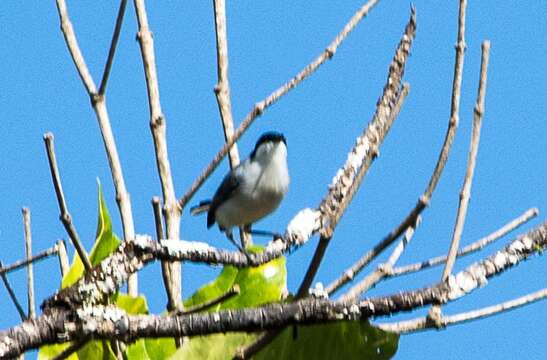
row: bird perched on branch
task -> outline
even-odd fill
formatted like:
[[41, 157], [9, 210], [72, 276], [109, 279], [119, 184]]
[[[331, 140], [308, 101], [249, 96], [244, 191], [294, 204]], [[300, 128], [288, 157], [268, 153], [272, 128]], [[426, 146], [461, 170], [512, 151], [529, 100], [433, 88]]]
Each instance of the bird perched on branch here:
[[248, 232], [262, 234], [266, 232], [251, 230], [251, 225], [274, 211], [279, 205], [288, 189], [289, 181], [287, 162], [287, 153], [286, 138], [279, 132], [266, 132], [260, 136], [250, 156], [226, 175], [211, 200], [204, 201], [189, 210], [193, 216], [207, 211], [207, 227], [211, 228], [216, 221], [220, 230], [225, 232], [229, 240], [241, 250], [233, 238], [232, 227], [244, 227]]

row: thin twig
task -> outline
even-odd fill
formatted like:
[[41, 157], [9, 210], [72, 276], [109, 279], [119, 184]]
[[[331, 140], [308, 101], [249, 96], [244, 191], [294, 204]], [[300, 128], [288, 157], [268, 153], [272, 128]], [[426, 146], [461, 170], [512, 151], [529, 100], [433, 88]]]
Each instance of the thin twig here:
[[375, 286], [380, 281], [387, 276], [402, 254], [407, 245], [409, 244], [415, 232], [416, 227], [420, 224], [421, 219], [419, 216], [415, 225], [408, 228], [403, 238], [394, 249], [387, 262], [378, 266], [376, 270], [367, 276], [361, 281], [354, 286], [341, 297], [341, 301], [351, 302], [356, 301], [362, 294]]
[[65, 200], [55, 155], [54, 144], [54, 137], [52, 133], [49, 132], [44, 135], [44, 140], [46, 148], [49, 164], [51, 174], [60, 210], [60, 219], [68, 234], [70, 239], [78, 254], [83, 264], [86, 271], [90, 271], [92, 267], [86, 252], [82, 244], [72, 221], [72, 218], [68, 210]]
[[[432, 175], [424, 192], [419, 198], [415, 206], [397, 227], [390, 232], [386, 237], [371, 250], [361, 257], [351, 268], [347, 270], [336, 280], [329, 284], [325, 290], [330, 294], [336, 291], [342, 286], [353, 279], [358, 273], [378, 255], [398, 238], [413, 224], [424, 209], [429, 205], [433, 193], [437, 185], [446, 164], [453, 142], [457, 130], [459, 119], [459, 109], [461, 85], [465, 50], [464, 32], [458, 29], [458, 41], [456, 45], [456, 59], [455, 63], [451, 102], [451, 112], [445, 137], [439, 156]], [[460, 17], [465, 14], [465, 3], [463, 7], [460, 4]], [[460, 27], [465, 22], [460, 20]]]
[[[166, 133], [166, 120], [162, 112], [160, 101], [159, 90], [154, 51], [154, 43], [152, 34], [149, 28], [148, 19], [144, 0], [134, 0], [134, 4], [139, 28], [137, 35], [141, 51], [142, 58], [146, 81], [150, 116], [150, 126], [153, 138], [158, 172], [162, 189], [164, 207], [163, 211], [166, 227], [166, 234], [168, 238], [175, 239], [179, 238], [181, 210], [177, 201], [168, 157]], [[169, 268], [171, 287], [175, 298], [168, 300], [173, 304], [181, 306], [181, 267], [180, 263], [170, 263]]]
[[255, 104], [252, 109], [238, 127], [229, 141], [228, 140], [211, 162], [196, 179], [184, 195], [180, 198], [179, 203], [180, 207], [184, 208], [189, 201], [209, 176], [216, 168], [232, 147], [254, 121], [258, 117], [270, 106], [295, 87], [301, 82], [316, 71], [318, 67], [334, 56], [339, 46], [356, 26], [380, 0], [370, 0], [359, 9], [348, 22], [343, 29], [321, 54], [296, 75], [287, 82], [273, 92], [263, 100]]
[[32, 239], [31, 224], [30, 211], [27, 207], [23, 207], [22, 210], [24, 228], [25, 244], [25, 250], [26, 258], [28, 262], [27, 269], [27, 284], [28, 314], [28, 318], [35, 318], [36, 314], [35, 306], [34, 289], [34, 278], [32, 261], [30, 261], [32, 258]]
[[[168, 300], [167, 305], [167, 310], [170, 312], [177, 311], [181, 311], [180, 309], [182, 305], [175, 303], [177, 295], [173, 291], [171, 279], [169, 261], [161, 261], [162, 278], [166, 292]], [[163, 232], [162, 215], [161, 206], [161, 202], [160, 197], [154, 196], [151, 201], [153, 209], [155, 224], [156, 234], [156, 238], [158, 242], [164, 238]], [[175, 341], [178, 347], [182, 346], [183, 342], [183, 338], [176, 338]]]
[[[133, 239], [135, 235], [132, 211], [131, 207], [130, 196], [126, 188], [122, 168], [110, 122], [105, 99], [104, 93], [109, 71], [112, 64], [112, 59], [106, 63], [103, 78], [104, 86], [101, 93], [97, 93], [95, 84], [86, 64], [77, 42], [75, 34], [70, 21], [68, 11], [64, 0], [57, 0], [57, 6], [61, 23], [61, 27], [67, 46], [76, 66], [78, 72], [90, 97], [91, 103], [99, 125], [103, 142], [110, 167], [112, 179], [116, 190], [116, 200], [121, 217], [124, 236], [124, 240]], [[119, 13], [110, 48], [109, 57], [114, 55], [116, 45], [119, 34], [116, 34], [121, 26], [121, 16], [126, 7], [121, 4]], [[138, 296], [138, 289], [137, 278], [135, 274], [128, 281], [128, 293], [132, 296]]]
[[442, 277], [442, 281], [446, 281], [450, 275], [454, 264], [464, 226], [470, 195], [480, 138], [480, 134], [482, 122], [482, 118], [484, 111], [484, 103], [489, 55], [490, 44], [489, 40], [482, 43], [482, 52], [480, 76], [479, 87], [476, 105], [474, 111], [474, 115], [472, 133], [466, 173], [460, 196], [460, 200], [452, 239], [445, 266]]
[[208, 309], [229, 299], [239, 294], [240, 294], [240, 289], [237, 284], [232, 287], [226, 292], [218, 297], [197, 305], [189, 308], [182, 311], [177, 312], [178, 315], [188, 314], [201, 312]]
[[[441, 319], [441, 328], [466, 322], [476, 320], [512, 310], [538, 301], [547, 297], [547, 288], [515, 299], [491, 306], [467, 312], [451, 315], [444, 315]], [[405, 321], [390, 323], [383, 323], [375, 324], [375, 326], [385, 331], [400, 333], [409, 333], [433, 328], [438, 329], [436, 325], [428, 321], [428, 317], [422, 317]]]
[[[459, 257], [467, 255], [482, 249], [486, 246], [509, 233], [528, 221], [532, 218], [538, 215], [539, 212], [537, 208], [531, 208], [517, 218], [506, 224], [502, 227], [488, 235], [470, 244], [458, 251], [457, 257]], [[442, 264], [442, 263], [446, 262], [446, 255], [442, 255], [421, 262], [398, 267], [393, 268], [387, 276], [390, 277], [398, 276], [412, 273], [423, 270], [430, 267]]]
[[[465, 222], [470, 195], [476, 160], [480, 138], [480, 133], [484, 108], [484, 101], [487, 76], [487, 72], [489, 56], [490, 42], [485, 40], [482, 45], [482, 49], [481, 64], [479, 86], [476, 103], [474, 110], [473, 123], [470, 146], [468, 157], [466, 173], [460, 194], [460, 199], [454, 228], [451, 243], [447, 255], [447, 259], [441, 277], [441, 282], [447, 282], [451, 275], [459, 247], [459, 245]], [[430, 321], [438, 327], [442, 326], [442, 314], [440, 305], [433, 305], [428, 314], [428, 321]], [[464, 11], [460, 10], [460, 20], [463, 28], [465, 19]], [[465, 8], [465, 0], [461, 2]]]
[[0, 274], [8, 273], [10, 272], [26, 266], [31, 263], [39, 261], [51, 256], [56, 255], [58, 251], [57, 246], [53, 246], [29, 258], [26, 258], [22, 260], [17, 261], [9, 265], [4, 267], [0, 267]]
[[126, 7], [127, 3], [127, 0], [121, 0], [117, 16], [115, 27], [113, 34], [109, 51], [104, 69], [102, 78], [99, 89], [99, 95], [105, 95], [106, 87], [109, 77], [112, 66], [115, 53], [120, 34]]
[[62, 239], [57, 242], [56, 246], [59, 260], [59, 264], [62, 278], [67, 274], [70, 268], [67, 252], [66, 247], [64, 240], [63, 241]]
[[[23, 308], [19, 302], [13, 289], [10, 284], [6, 273], [0, 273], [0, 275], [8, 293], [18, 312], [22, 321], [24, 321], [28, 318], [24, 311]], [[2, 262], [0, 260], [0, 268], [4, 267], [3, 266]]]
[[71, 23], [68, 15], [68, 11], [64, 0], [56, 0], [56, 3], [59, 15], [61, 26], [61, 30], [73, 61], [77, 69], [77, 71], [86, 89], [89, 94], [96, 94], [96, 87], [80, 49]]
[[[234, 127], [231, 104], [230, 88], [228, 74], [228, 53], [227, 28], [225, 0], [213, 0], [215, 19], [216, 49], [217, 53], [217, 83], [214, 89], [222, 123], [225, 141], [229, 141], [233, 137], [234, 131]], [[238, 165], [240, 161], [237, 145], [235, 142], [228, 153], [230, 168], [233, 169]], [[245, 231], [243, 227], [240, 227], [240, 236], [243, 247], [246, 248], [252, 245], [252, 238], [250, 234]]]
[[[234, 131], [234, 126], [232, 114], [231, 103], [230, 88], [228, 76], [228, 52], [226, 20], [225, 0], [213, 0], [214, 7], [215, 21], [216, 46], [217, 56], [217, 83], [214, 89], [224, 131], [225, 140], [229, 141], [233, 135]], [[239, 164], [239, 155], [236, 143], [229, 150], [229, 162], [232, 169]]]
[[[176, 298], [176, 294], [174, 294], [171, 286], [169, 262], [167, 261], [161, 261], [162, 276], [168, 299], [167, 307], [168, 311], [173, 311], [177, 309], [177, 306], [174, 302]], [[152, 199], [152, 204], [154, 215], [155, 222], [156, 236], [157, 242], [164, 238], [163, 229], [161, 207], [161, 201], [159, 197], [155, 196]]]

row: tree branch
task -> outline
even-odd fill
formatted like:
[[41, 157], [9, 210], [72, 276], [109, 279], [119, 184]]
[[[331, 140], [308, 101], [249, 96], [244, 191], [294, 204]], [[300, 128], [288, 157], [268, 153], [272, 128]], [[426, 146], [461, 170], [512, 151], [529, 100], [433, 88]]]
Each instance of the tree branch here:
[[[538, 215], [539, 212], [537, 208], [531, 208], [524, 213], [519, 217], [504, 225], [504, 226], [490, 234], [472, 243], [458, 251], [457, 256], [458, 257], [464, 256], [480, 250], [494, 241], [504, 236], [528, 221], [532, 218]], [[389, 277], [399, 276], [415, 272], [434, 266], [439, 265], [446, 262], [446, 255], [442, 255], [417, 263], [393, 268], [387, 275]]]
[[81, 242], [67, 207], [63, 191], [55, 155], [54, 144], [54, 137], [52, 133], [49, 132], [44, 135], [44, 140], [46, 148], [50, 170], [60, 210], [60, 219], [66, 231], [82, 262], [86, 271], [90, 271], [92, 267], [84, 247]]
[[[159, 93], [159, 88], [156, 68], [153, 37], [149, 27], [147, 14], [144, 0], [134, 0], [134, 5], [138, 22], [139, 29], [137, 34], [137, 38], [140, 46], [147, 87], [150, 117], [150, 126], [153, 138], [158, 172], [162, 189], [167, 237], [171, 239], [178, 239], [180, 235], [180, 225], [181, 209], [178, 205], [177, 201], [168, 157], [166, 133], [166, 119], [162, 112]], [[180, 306], [181, 300], [181, 265], [178, 263], [170, 263], [169, 270], [172, 293], [176, 297], [173, 299], [168, 299], [170, 303]]]
[[[130, 196], [126, 188], [121, 165], [107, 110], [106, 101], [104, 94], [106, 83], [110, 69], [116, 46], [120, 28], [125, 6], [121, 4], [116, 26], [110, 47], [109, 58], [105, 66], [101, 88], [102, 92], [97, 93], [96, 87], [92, 77], [86, 65], [75, 36], [69, 17], [66, 5], [65, 0], [57, 0], [57, 6], [61, 23], [61, 27], [67, 46], [88, 94], [99, 125], [103, 142], [108, 160], [112, 178], [116, 192], [116, 199], [122, 222], [123, 231], [125, 240], [134, 238], [135, 234], [132, 211], [131, 207]], [[137, 276], [131, 278], [128, 284], [128, 293], [132, 296], [138, 296]]]
[[446, 281], [450, 275], [454, 264], [464, 226], [470, 195], [476, 160], [480, 138], [480, 133], [484, 108], [485, 89], [486, 85], [490, 43], [486, 40], [482, 46], [482, 54], [479, 87], [476, 106], [474, 113], [473, 126], [466, 173], [460, 196], [460, 200], [456, 220], [454, 231], [444, 270], [443, 269], [442, 281]]
[[66, 273], [70, 270], [70, 267], [67, 253], [65, 243], [63, 240], [58, 240], [56, 244], [57, 254], [58, 252], [59, 263], [61, 274], [61, 278], [63, 278]]
[[[224, 137], [226, 142], [230, 141], [234, 134], [234, 126], [231, 105], [230, 87], [228, 76], [228, 51], [225, 0], [213, 0], [214, 10], [217, 60], [217, 83], [214, 89], [220, 114], [221, 121], [223, 126]], [[237, 145], [235, 142], [230, 149], [228, 154], [230, 167], [232, 169], [236, 167], [240, 161]], [[253, 244], [251, 234], [247, 233], [242, 226], [240, 229], [240, 236], [243, 247], [246, 248]]]
[[[19, 302], [13, 289], [9, 281], [5, 272], [0, 272], [0, 275], [8, 293], [17, 310], [22, 321], [24, 321], [27, 319], [27, 315], [25, 313], [23, 308]], [[0, 268], [4, 267], [3, 266], [2, 262], [0, 260]]]
[[26, 266], [31, 263], [39, 261], [51, 256], [56, 255], [58, 251], [57, 245], [45, 250], [29, 258], [26, 258], [22, 260], [19, 260], [9, 265], [5, 266], [0, 266], [0, 274], [8, 273], [10, 272]]
[[211, 162], [196, 179], [189, 189], [179, 200], [179, 207], [184, 208], [205, 181], [216, 168], [232, 147], [254, 121], [258, 117], [270, 106], [276, 102], [305, 79], [312, 74], [324, 63], [333, 57], [337, 50], [339, 45], [344, 41], [349, 34], [357, 25], [380, 0], [370, 0], [356, 12], [343, 29], [320, 55], [286, 83], [271, 93], [268, 97], [257, 103], [255, 105], [238, 127], [229, 141], [227, 141]]
[[107, 59], [104, 69], [102, 78], [99, 89], [99, 95], [104, 95], [106, 90], [106, 86], [108, 81], [114, 58], [116, 49], [120, 34], [126, 7], [127, 3], [127, 0], [121, 0], [116, 21], [115, 26]]
[[364, 255], [348, 270], [341, 274], [339, 278], [327, 286], [326, 291], [332, 293], [351, 280], [367, 265], [386, 248], [389, 246], [398, 238], [416, 221], [416, 219], [429, 204], [433, 193], [437, 185], [446, 164], [456, 132], [459, 120], [459, 107], [461, 86], [465, 47], [465, 43], [463, 39], [463, 32], [458, 31], [462, 35], [461, 39], [456, 46], [456, 57], [452, 92], [451, 113], [444, 141], [436, 164], [433, 173], [423, 194], [419, 198], [415, 206], [397, 227], [390, 232], [386, 237], [371, 250]]
[[[116, 339], [128, 342], [140, 337], [189, 336], [231, 331], [256, 331], [276, 328], [293, 324], [323, 323], [345, 319], [364, 320], [406, 311], [433, 304], [441, 304], [458, 299], [484, 284], [492, 277], [500, 274], [547, 247], [547, 221], [538, 227], [512, 241], [502, 250], [450, 277], [448, 282], [440, 283], [421, 289], [398, 293], [393, 295], [369, 298], [353, 303], [308, 297], [291, 303], [276, 303], [253, 308], [228, 310], [212, 313], [198, 313], [182, 315], [127, 315], [123, 310], [109, 306], [103, 306], [93, 302], [100, 290], [107, 294], [105, 283], [112, 283], [120, 273], [109, 275], [103, 271], [110, 266], [106, 260], [76, 284], [62, 291], [63, 295], [80, 293], [81, 299], [65, 297], [64, 306], [45, 307], [43, 315], [35, 319], [29, 319], [21, 324], [0, 333], [0, 357], [11, 357], [44, 344], [58, 342], [61, 333], [65, 342], [87, 337]], [[121, 246], [130, 247], [133, 242], [124, 242]], [[82, 299], [89, 306], [82, 306]], [[90, 288], [93, 283], [96, 289]]]
[[25, 250], [26, 258], [28, 262], [27, 267], [27, 289], [28, 311], [28, 318], [34, 318], [36, 315], [35, 305], [34, 288], [34, 278], [32, 262], [28, 260], [32, 259], [32, 238], [31, 225], [30, 210], [23, 206], [22, 211], [24, 227], [25, 243]]
[[355, 285], [341, 297], [341, 300], [346, 302], [357, 301], [360, 296], [367, 291], [375, 286], [378, 282], [387, 277], [391, 270], [414, 235], [416, 227], [420, 223], [421, 219], [419, 216], [415, 225], [408, 228], [403, 238], [395, 248], [386, 263], [379, 265], [377, 269]]
[[[536, 292], [508, 301], [495, 305], [467, 312], [451, 315], [443, 315], [441, 319], [441, 328], [466, 322], [476, 320], [512, 310], [532, 303], [544, 299], [547, 295], [547, 289], [543, 289]], [[380, 323], [374, 325], [383, 330], [398, 333], [408, 333], [420, 331], [428, 329], [439, 329], [436, 325], [429, 321], [427, 317], [422, 317], [405, 321], [390, 323]]]

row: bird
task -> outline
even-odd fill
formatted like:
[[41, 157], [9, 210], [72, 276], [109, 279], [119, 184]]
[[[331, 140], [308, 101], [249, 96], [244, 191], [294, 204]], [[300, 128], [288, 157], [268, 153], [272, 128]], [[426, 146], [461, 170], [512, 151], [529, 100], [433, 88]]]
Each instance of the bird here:
[[280, 132], [270, 131], [262, 134], [257, 141], [255, 146], [249, 157], [228, 172], [214, 194], [213, 199], [203, 201], [189, 210], [192, 215], [196, 215], [207, 212], [207, 226], [209, 230], [216, 222], [221, 232], [225, 233], [227, 237], [238, 249], [242, 250], [233, 238], [232, 227], [244, 227], [246, 231], [257, 234], [274, 234], [266, 232], [251, 230], [251, 225], [268, 215], [278, 208], [288, 189], [290, 180], [287, 162], [287, 142], [285, 136]]

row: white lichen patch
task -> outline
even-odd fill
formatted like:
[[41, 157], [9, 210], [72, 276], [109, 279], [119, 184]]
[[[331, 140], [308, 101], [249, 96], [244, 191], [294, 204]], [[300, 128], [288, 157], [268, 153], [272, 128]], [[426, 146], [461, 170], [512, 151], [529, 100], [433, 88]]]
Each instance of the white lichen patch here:
[[287, 228], [286, 233], [292, 240], [301, 243], [305, 241], [311, 237], [314, 231], [318, 230], [320, 226], [320, 222], [321, 212], [308, 208], [307, 208], [300, 211], [290, 222]]
[[151, 237], [147, 235], [137, 234], [133, 242], [135, 246], [141, 249], [145, 249], [149, 247], [152, 241]]
[[163, 248], [165, 248], [170, 256], [179, 256], [184, 254], [193, 253], [205, 253], [214, 249], [204, 242], [190, 241], [178, 240], [180, 241], [172, 240], [163, 240], [159, 242]]
[[95, 305], [93, 306], [84, 304], [82, 307], [77, 309], [76, 313], [82, 325], [82, 331], [87, 335], [93, 335], [97, 330], [99, 325], [105, 321], [111, 322], [115, 324], [117, 329], [121, 327], [117, 325], [123, 322], [122, 320], [126, 319], [126, 312], [119, 308], [110, 306], [106, 307], [101, 305]]
[[310, 288], [308, 291], [310, 295], [316, 298], [324, 299], [328, 299], [328, 294], [325, 290], [323, 285], [321, 282], [317, 282], [314, 287], [315, 288]]

